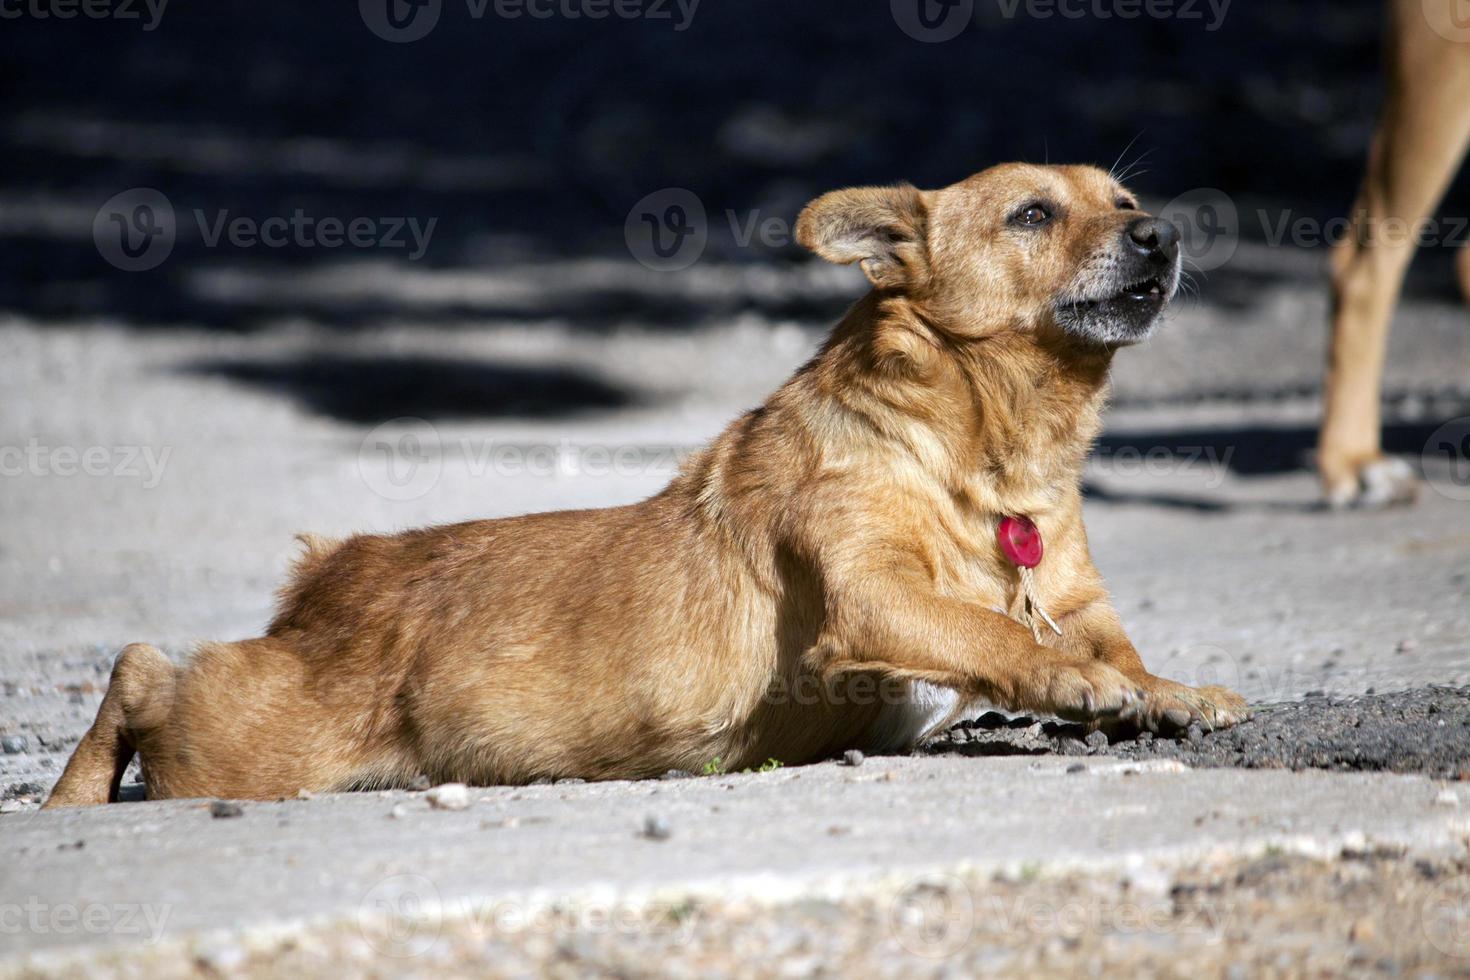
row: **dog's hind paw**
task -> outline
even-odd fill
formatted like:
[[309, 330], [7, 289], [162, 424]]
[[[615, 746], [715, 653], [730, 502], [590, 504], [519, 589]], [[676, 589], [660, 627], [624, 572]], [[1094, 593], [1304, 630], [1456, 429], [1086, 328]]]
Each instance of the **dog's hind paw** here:
[[1417, 498], [1419, 481], [1412, 468], [1404, 460], [1391, 457], [1380, 457], [1362, 464], [1347, 476], [1328, 484], [1325, 491], [1328, 505], [1334, 509], [1360, 508], [1375, 509], [1412, 503]]

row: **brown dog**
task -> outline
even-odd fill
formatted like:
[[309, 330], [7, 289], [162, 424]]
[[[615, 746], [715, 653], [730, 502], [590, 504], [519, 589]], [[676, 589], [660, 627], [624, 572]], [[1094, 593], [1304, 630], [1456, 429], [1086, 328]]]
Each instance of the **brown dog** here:
[[[1177, 230], [1139, 212], [1129, 193], [1096, 168], [1006, 165], [935, 192], [906, 186], [841, 190], [818, 199], [801, 215], [797, 237], [825, 259], [859, 264], [876, 288], [850, 311], [818, 355], [762, 406], [737, 420], [660, 495], [634, 506], [486, 521], [334, 543], [311, 538], [264, 638], [203, 647], [188, 667], [177, 670], [152, 646], [130, 645], [118, 658], [107, 695], [47, 806], [112, 800], [133, 751], [141, 752], [149, 797], [270, 797], [405, 783], [417, 775], [476, 783], [520, 783], [541, 777], [634, 778], [680, 769], [820, 760], [847, 748], [902, 749], [973, 701], [1085, 720], [1120, 719], [1150, 727], [1233, 724], [1248, 714], [1243, 700], [1220, 687], [1197, 690], [1148, 674], [1123, 631], [1086, 549], [1078, 474], [1097, 430], [1113, 351], [1149, 335], [1178, 282]], [[1019, 571], [997, 544], [998, 521], [1026, 516], [1046, 542], [1028, 602]]]
[[[1377, 506], [1413, 500], [1417, 486], [1411, 468], [1401, 460], [1384, 456], [1381, 447], [1380, 395], [1389, 328], [1406, 269], [1415, 251], [1416, 229], [1438, 204], [1470, 144], [1470, 23], [1463, 0], [1389, 0], [1386, 52], [1386, 93], [1380, 124], [1374, 139], [1363, 186], [1354, 209], [1351, 235], [1333, 254], [1333, 321], [1318, 465], [1327, 500], [1334, 506]], [[1470, 248], [1462, 248], [1457, 258], [1461, 291], [1470, 301]]]

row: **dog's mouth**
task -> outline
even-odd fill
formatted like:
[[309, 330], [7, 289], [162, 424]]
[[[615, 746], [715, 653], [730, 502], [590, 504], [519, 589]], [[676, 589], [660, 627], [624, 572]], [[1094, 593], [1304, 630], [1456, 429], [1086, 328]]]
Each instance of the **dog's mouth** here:
[[1072, 334], [1092, 341], [1110, 345], [1132, 344], [1145, 339], [1151, 332], [1174, 291], [1174, 282], [1159, 275], [1149, 275], [1129, 282], [1111, 292], [1086, 298], [1064, 300], [1056, 305], [1056, 315], [1059, 325]]
[[1140, 304], [1161, 307], [1168, 299], [1168, 289], [1159, 277], [1150, 277], [1129, 284], [1110, 295], [1097, 299], [1087, 299], [1074, 302], [1066, 305], [1081, 312], [1095, 311], [1105, 307], [1124, 304]]

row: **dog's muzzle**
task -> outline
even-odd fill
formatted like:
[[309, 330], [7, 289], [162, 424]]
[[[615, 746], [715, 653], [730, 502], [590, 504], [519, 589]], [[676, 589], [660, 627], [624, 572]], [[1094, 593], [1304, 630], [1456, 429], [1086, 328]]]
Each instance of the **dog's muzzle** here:
[[1169, 220], [1143, 215], [1127, 224], [1116, 242], [1085, 269], [1067, 297], [1057, 303], [1056, 315], [1059, 326], [1076, 336], [1102, 344], [1119, 345], [1140, 342], [1152, 332], [1164, 307], [1177, 291], [1180, 273], [1179, 231]]

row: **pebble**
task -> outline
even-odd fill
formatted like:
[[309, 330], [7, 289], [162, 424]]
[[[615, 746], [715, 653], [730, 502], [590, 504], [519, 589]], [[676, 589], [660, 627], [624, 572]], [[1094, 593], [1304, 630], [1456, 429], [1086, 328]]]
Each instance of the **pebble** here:
[[1204, 735], [1202, 727], [1197, 723], [1191, 723], [1187, 730], [1187, 738], [1191, 744], [1198, 744], [1203, 741]]
[[652, 840], [667, 840], [671, 835], [671, 828], [666, 819], [658, 815], [651, 815], [645, 818], [641, 834], [645, 838]]
[[390, 819], [403, 819], [407, 814], [407, 808], [400, 803], [393, 806], [388, 815]]
[[658, 778], [666, 780], [683, 779], [695, 778], [695, 773], [686, 770], [676, 769], [670, 769]]
[[1107, 747], [1109, 744], [1109, 739], [1106, 733], [1099, 730], [1089, 733], [1085, 738], [1085, 744], [1090, 748], [1095, 750]]
[[1459, 802], [1459, 798], [1457, 794], [1454, 790], [1444, 789], [1436, 797], [1434, 802], [1438, 805], [1452, 807], [1458, 806]]
[[5, 754], [19, 754], [27, 751], [28, 747], [27, 739], [21, 735], [7, 735], [0, 738], [0, 746]]
[[1076, 774], [1085, 772], [1087, 767], [1081, 763], [1073, 763], [1066, 768], [1066, 772], [1069, 774]]
[[418, 774], [409, 782], [408, 789], [415, 792], [423, 792], [429, 790], [432, 784], [426, 774]]
[[466, 809], [471, 805], [467, 786], [462, 783], [446, 783], [428, 790], [427, 797], [430, 806], [436, 809], [456, 811]]
[[232, 818], [243, 816], [243, 808], [239, 803], [225, 800], [215, 800], [210, 803], [210, 812], [212, 817], [217, 819]]
[[198, 964], [215, 973], [226, 974], [234, 972], [244, 965], [247, 957], [244, 949], [234, 943], [224, 942], [210, 942], [199, 947], [195, 953]]
[[853, 749], [845, 752], [842, 760], [844, 765], [852, 767], [856, 767], [861, 766], [866, 759], [862, 751]]
[[1415, 651], [1418, 645], [1416, 640], [1411, 638], [1407, 638], [1400, 641], [1397, 645], [1396, 649], [1398, 653], [1409, 653]]
[[297, 790], [296, 799], [301, 800], [310, 800], [315, 798], [315, 794], [311, 791], [304, 788]]

